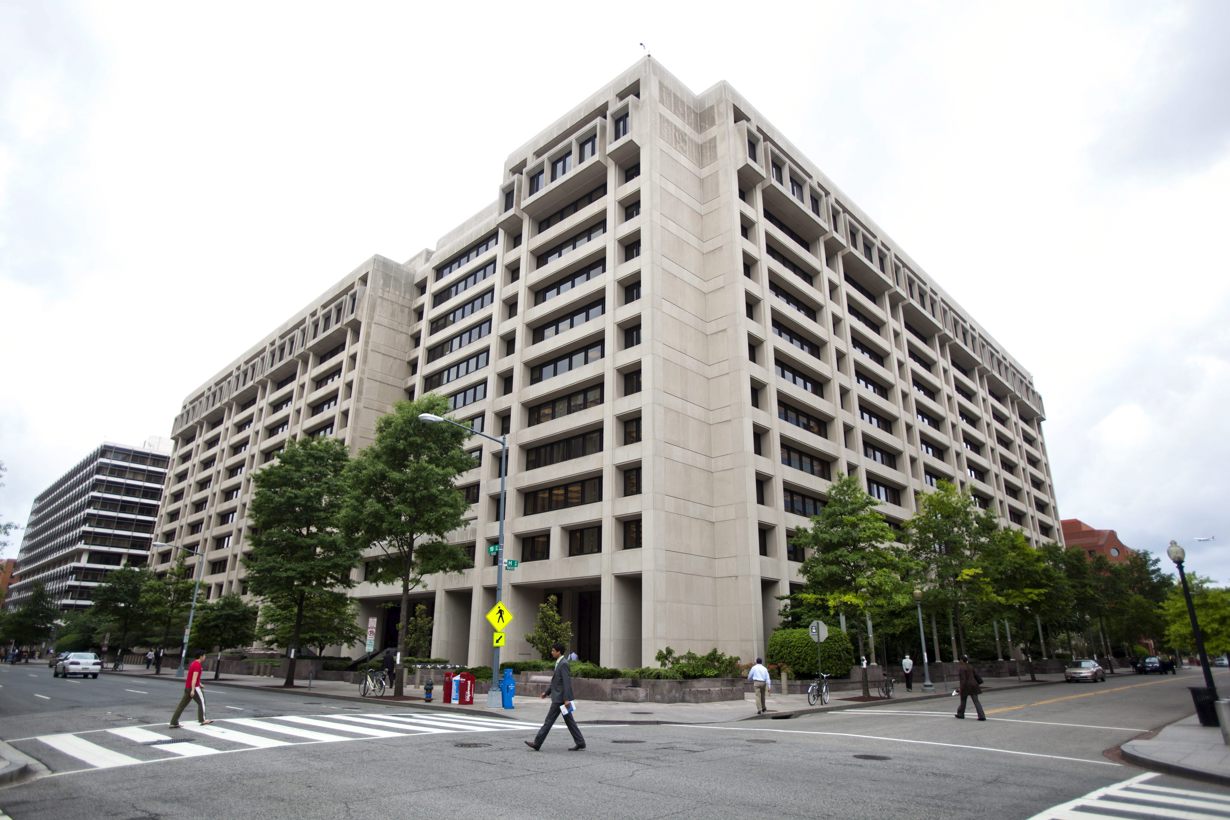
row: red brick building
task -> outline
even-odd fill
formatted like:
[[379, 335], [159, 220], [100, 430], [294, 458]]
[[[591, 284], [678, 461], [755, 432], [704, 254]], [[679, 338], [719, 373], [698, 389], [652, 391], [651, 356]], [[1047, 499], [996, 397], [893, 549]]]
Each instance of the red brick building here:
[[1123, 544], [1114, 530], [1097, 529], [1078, 519], [1062, 519], [1061, 524], [1064, 541], [1068, 548], [1081, 548], [1091, 558], [1100, 554], [1113, 563], [1123, 562], [1135, 551]]
[[0, 606], [2, 606], [7, 594], [8, 588], [12, 580], [16, 562], [15, 558], [6, 559], [0, 560]]

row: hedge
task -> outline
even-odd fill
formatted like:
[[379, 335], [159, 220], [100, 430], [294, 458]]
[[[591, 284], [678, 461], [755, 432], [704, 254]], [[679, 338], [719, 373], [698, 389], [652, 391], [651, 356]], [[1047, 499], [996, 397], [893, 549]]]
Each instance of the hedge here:
[[[817, 647], [806, 628], [777, 630], [770, 637], [767, 654], [767, 662], [786, 666], [795, 678], [815, 677], [818, 673], [817, 666]], [[824, 671], [836, 677], [846, 677], [853, 664], [854, 651], [848, 636], [839, 630], [833, 630], [820, 646], [819, 655]]]

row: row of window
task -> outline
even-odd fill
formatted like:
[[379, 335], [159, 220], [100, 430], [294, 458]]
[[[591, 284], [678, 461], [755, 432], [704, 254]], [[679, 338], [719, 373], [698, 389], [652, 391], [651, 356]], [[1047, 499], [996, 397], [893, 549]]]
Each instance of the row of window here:
[[469, 344], [490, 334], [492, 327], [492, 320], [489, 318], [428, 349], [426, 361], [431, 362], [438, 360], [446, 355], [462, 348]]
[[485, 367], [489, 364], [490, 349], [484, 349], [478, 353], [449, 367], [426, 376], [424, 382], [425, 390], [433, 390], [441, 386]]
[[476, 259], [480, 256], [496, 247], [499, 232], [491, 234], [452, 258], [444, 264], [436, 268], [436, 282], [463, 267]]
[[434, 294], [432, 300], [432, 306], [437, 307], [484, 281], [494, 275], [496, 267], [495, 259], [485, 265], [473, 271], [450, 286]]
[[537, 266], [542, 267], [557, 259], [566, 255], [605, 234], [607, 227], [605, 219], [587, 228], [582, 230], [537, 256]]
[[603, 315], [605, 311], [605, 299], [598, 299], [558, 319], [543, 324], [533, 329], [532, 334], [533, 343], [539, 343]]
[[429, 333], [434, 334], [492, 304], [494, 297], [494, 289], [490, 289], [482, 294], [450, 311], [443, 316], [433, 319], [430, 324]]
[[608, 192], [605, 182], [554, 213], [544, 218], [538, 222], [538, 233], [543, 232], [586, 207], [600, 200]]

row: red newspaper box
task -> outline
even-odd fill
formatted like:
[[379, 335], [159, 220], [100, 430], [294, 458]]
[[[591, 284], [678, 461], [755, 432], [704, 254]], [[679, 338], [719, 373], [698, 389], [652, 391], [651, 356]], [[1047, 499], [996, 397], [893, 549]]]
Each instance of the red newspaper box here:
[[444, 686], [441, 699], [441, 703], [449, 703], [453, 702], [452, 694], [453, 690], [453, 682], [454, 674], [450, 671], [445, 671], [444, 676]]
[[473, 705], [474, 684], [475, 680], [474, 675], [468, 672], [461, 672], [459, 676], [460, 680], [459, 693], [459, 704], [464, 705]]

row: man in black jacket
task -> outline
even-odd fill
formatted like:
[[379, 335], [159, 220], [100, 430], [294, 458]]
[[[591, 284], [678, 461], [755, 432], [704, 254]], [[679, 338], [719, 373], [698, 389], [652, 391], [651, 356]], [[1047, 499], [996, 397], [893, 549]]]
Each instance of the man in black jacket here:
[[533, 741], [523, 741], [531, 750], [538, 751], [557, 718], [563, 710], [565, 723], [575, 744], [569, 751], [578, 751], [586, 749], [586, 743], [573, 716], [573, 698], [570, 667], [564, 655], [565, 645], [557, 642], [551, 647], [551, 653], [555, 663], [555, 669], [548, 690], [540, 696], [544, 698], [551, 694], [551, 706], [543, 724]]

